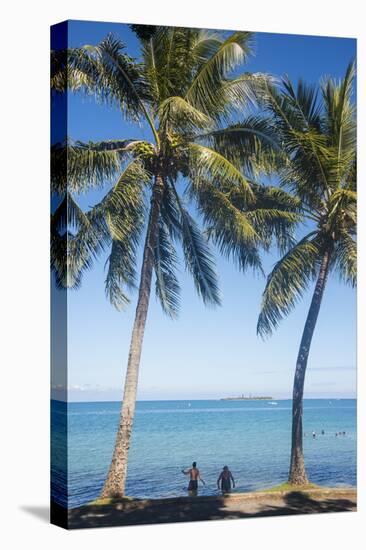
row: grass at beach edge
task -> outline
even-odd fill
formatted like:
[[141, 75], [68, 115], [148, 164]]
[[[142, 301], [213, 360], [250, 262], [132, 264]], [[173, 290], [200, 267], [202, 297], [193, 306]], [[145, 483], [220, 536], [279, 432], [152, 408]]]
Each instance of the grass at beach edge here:
[[[323, 491], [327, 492], [339, 489], [351, 489], [354, 487], [333, 487], [321, 486], [313, 483], [309, 483], [305, 485], [293, 485], [287, 482], [282, 482], [284, 483], [275, 486], [254, 491], [242, 492], [233, 492], [225, 495], [220, 495], [220, 498], [224, 497], [225, 498], [232, 496], [237, 497], [244, 497], [252, 495], [269, 494], [280, 494], [288, 492], [294, 492]], [[116, 503], [129, 503], [149, 501], [157, 501], [161, 502], [168, 499], [142, 499], [125, 496], [126, 497], [114, 498], [98, 498], [86, 504], [86, 506], [92, 506], [99, 505], [97, 506], [110, 505]], [[208, 496], [197, 496], [192, 498], [197, 499], [203, 498], [206, 499], [213, 499], [218, 498], [214, 495]], [[178, 500], [193, 497], [187, 497], [183, 496], [181, 497], [174, 497]]]
[[275, 486], [264, 489], [261, 489], [254, 492], [259, 493], [273, 493], [280, 492], [297, 491], [320, 490], [332, 490], [332, 487], [327, 487], [318, 485], [313, 483], [309, 483], [305, 485], [294, 485], [287, 482], [283, 482], [283, 483]]

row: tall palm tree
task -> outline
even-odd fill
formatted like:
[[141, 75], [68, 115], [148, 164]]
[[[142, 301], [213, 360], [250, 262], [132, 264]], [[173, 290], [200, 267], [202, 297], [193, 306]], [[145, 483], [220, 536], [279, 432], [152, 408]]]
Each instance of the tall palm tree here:
[[267, 90], [267, 106], [273, 118], [276, 134], [289, 160], [281, 174], [282, 185], [289, 190], [298, 203], [305, 222], [306, 233], [275, 265], [268, 278], [264, 292], [257, 330], [263, 336], [270, 335], [281, 319], [289, 314], [312, 281], [316, 281], [298, 352], [293, 389], [292, 428], [292, 443], [289, 482], [296, 485], [302, 485], [308, 483], [304, 460], [302, 427], [304, 383], [310, 348], [328, 276], [332, 272], [337, 273], [344, 282], [354, 286], [356, 282], [356, 134], [355, 108], [351, 98], [354, 78], [354, 65], [350, 64], [341, 82], [330, 79], [323, 82], [320, 88], [320, 101], [316, 89], [300, 82], [296, 91], [289, 81], [285, 79], [281, 92], [269, 86]]
[[[263, 187], [254, 181], [260, 170], [267, 169], [273, 161], [273, 141], [266, 138], [266, 122], [253, 114], [227, 127], [235, 109], [253, 103], [267, 79], [264, 75], [247, 73], [229, 78], [230, 72], [247, 59], [251, 52], [252, 35], [244, 31], [223, 36], [216, 33], [193, 29], [137, 26], [136, 31], [141, 41], [142, 59], [137, 60], [127, 56], [123, 42], [109, 35], [99, 45], [52, 52], [52, 88], [54, 93], [63, 93], [66, 88], [94, 95], [98, 101], [118, 106], [125, 117], [148, 129], [152, 140], [132, 139], [83, 143], [67, 140], [52, 147], [52, 174], [53, 190], [59, 198], [59, 205], [52, 217], [52, 262], [59, 285], [73, 287], [80, 285], [83, 273], [102, 252], [111, 250], [107, 261], [106, 293], [112, 303], [120, 310], [130, 301], [125, 291], [136, 286], [136, 256], [142, 233], [146, 229], [136, 311], [130, 346], [121, 413], [111, 465], [102, 492], [103, 497], [124, 496], [130, 438], [134, 416], [141, 351], [154, 272], [156, 280], [156, 293], [165, 313], [175, 318], [179, 308], [179, 285], [176, 273], [177, 261], [175, 242], [181, 243], [186, 267], [191, 274], [198, 294], [206, 304], [219, 305], [220, 298], [213, 258], [208, 242], [208, 235], [227, 256], [233, 257], [241, 269], [248, 267], [261, 269], [258, 245], [269, 247], [273, 236], [282, 247], [291, 239], [291, 228], [296, 218], [287, 202], [287, 195], [275, 189]], [[111, 183], [102, 200], [86, 213], [76, 203], [76, 194]], [[205, 236], [187, 208], [187, 202], [194, 201], [208, 230]]]

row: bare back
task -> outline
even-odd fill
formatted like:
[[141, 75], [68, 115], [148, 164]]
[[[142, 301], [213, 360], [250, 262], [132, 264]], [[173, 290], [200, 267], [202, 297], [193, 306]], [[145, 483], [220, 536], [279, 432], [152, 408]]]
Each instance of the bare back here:
[[189, 471], [190, 479], [194, 481], [200, 479], [200, 475], [199, 470], [198, 468], [190, 468]]

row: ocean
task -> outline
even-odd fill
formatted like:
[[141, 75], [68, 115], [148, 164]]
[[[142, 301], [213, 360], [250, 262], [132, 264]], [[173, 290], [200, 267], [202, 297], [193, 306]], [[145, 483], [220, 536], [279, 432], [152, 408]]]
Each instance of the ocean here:
[[[139, 401], [137, 405], [130, 452], [126, 495], [141, 498], [160, 498], [186, 495], [188, 482], [180, 469], [189, 467], [195, 460], [207, 485], [199, 487], [199, 495], [217, 494], [216, 480], [223, 466], [228, 464], [236, 481], [235, 491], [241, 492], [257, 490], [279, 484], [287, 479], [290, 451], [291, 417], [291, 400], [253, 401], [194, 400], [190, 401]], [[64, 506], [76, 507], [94, 499], [99, 495], [110, 463], [119, 416], [120, 402], [65, 403], [52, 400], [51, 413], [53, 437], [51, 487], [53, 500]], [[356, 399], [310, 399], [304, 401], [304, 452], [308, 475], [312, 482], [324, 486], [356, 486]], [[63, 464], [61, 453], [68, 432], [68, 452], [67, 469]], [[345, 435], [335, 437], [338, 431], [346, 431]], [[317, 438], [311, 437], [314, 430]]]

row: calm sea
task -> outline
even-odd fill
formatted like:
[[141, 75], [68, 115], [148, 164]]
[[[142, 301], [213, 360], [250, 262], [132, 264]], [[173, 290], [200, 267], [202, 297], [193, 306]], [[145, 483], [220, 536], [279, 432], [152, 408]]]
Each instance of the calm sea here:
[[[216, 479], [224, 464], [229, 466], [236, 480], [238, 492], [256, 490], [278, 484], [286, 480], [289, 464], [291, 417], [291, 401], [202, 401], [138, 401], [131, 445], [126, 493], [130, 496], [156, 498], [186, 495], [187, 482], [180, 469], [189, 467], [193, 459], [197, 462], [207, 486], [199, 489], [202, 495], [216, 494]], [[52, 492], [55, 502], [74, 508], [97, 497], [102, 487], [111, 457], [119, 416], [120, 402], [65, 403], [52, 401], [52, 429], [54, 433], [52, 480]], [[321, 400], [304, 400], [304, 449], [308, 473], [312, 482], [326, 486], [356, 485], [356, 400], [348, 399]], [[68, 470], [63, 469], [60, 453], [64, 440], [66, 425], [68, 432]], [[334, 436], [339, 431], [346, 432], [345, 436]], [[314, 440], [311, 435], [312, 430], [318, 434]], [[68, 491], [64, 488], [68, 481]]]

